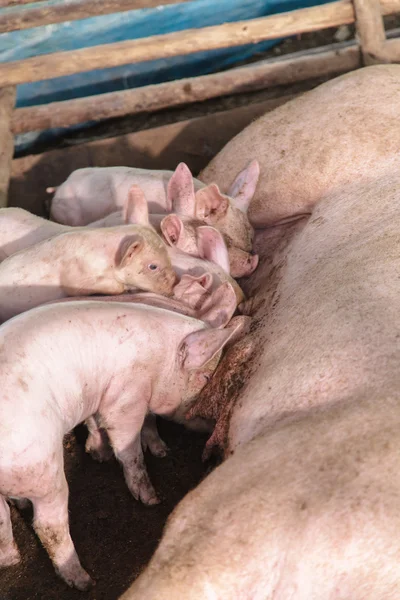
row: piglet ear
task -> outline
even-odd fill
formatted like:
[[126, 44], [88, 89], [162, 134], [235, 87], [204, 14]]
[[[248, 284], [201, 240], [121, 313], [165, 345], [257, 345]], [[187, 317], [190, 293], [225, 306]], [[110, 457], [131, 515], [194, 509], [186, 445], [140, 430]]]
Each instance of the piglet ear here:
[[195, 210], [195, 197], [193, 179], [192, 175], [186, 164], [182, 162], [178, 165], [169, 182], [167, 188], [167, 210], [170, 212], [174, 211], [176, 213], [193, 217]]
[[135, 224], [145, 226], [149, 226], [149, 217], [147, 201], [141, 187], [134, 185], [130, 188], [123, 210], [123, 219], [126, 224]]
[[224, 328], [229, 322], [236, 309], [237, 304], [236, 295], [231, 283], [227, 282], [224, 282], [208, 296], [203, 303], [199, 312], [198, 317], [210, 325], [214, 328]]
[[195, 216], [200, 220], [206, 220], [207, 222], [215, 220], [225, 215], [229, 207], [229, 198], [225, 195], [221, 193], [217, 185], [213, 183], [201, 189], [196, 192], [196, 201]]
[[239, 325], [237, 325], [231, 328], [221, 329], [207, 329], [194, 332], [185, 337], [178, 351], [181, 366], [186, 370], [197, 369], [201, 368], [209, 362], [216, 354], [220, 352], [234, 334]]
[[181, 247], [184, 240], [185, 232], [183, 223], [179, 216], [175, 214], [170, 214], [163, 218], [160, 224], [160, 228], [163, 235], [168, 244], [171, 246]]
[[239, 173], [232, 184], [228, 192], [228, 196], [232, 198], [234, 206], [246, 214], [250, 203], [254, 195], [258, 181], [260, 172], [259, 164], [257, 160], [252, 160], [246, 168]]
[[194, 289], [197, 290], [202, 290], [202, 293], [209, 291], [211, 287], [213, 282], [213, 278], [211, 273], [204, 273], [201, 275], [196, 277], [186, 273], [182, 275], [179, 283], [175, 286], [174, 291], [175, 298], [176, 294], [181, 291], [190, 292]]
[[222, 235], [217, 229], [209, 226], [201, 226], [197, 228], [197, 244], [199, 255], [200, 257], [215, 263], [219, 265], [226, 273], [230, 274], [230, 267], [228, 250]]
[[212, 285], [213, 279], [211, 273], [204, 273], [203, 275], [196, 277], [192, 276], [189, 274], [183, 274], [178, 284], [174, 288], [173, 294], [175, 299], [192, 308], [197, 310], [197, 309], [204, 304], [204, 297], [208, 297], [210, 289]]
[[117, 253], [116, 260], [116, 266], [120, 268], [126, 267], [133, 258], [141, 251], [144, 245], [144, 239], [139, 233], [138, 235], [126, 237], [121, 243]]
[[212, 286], [213, 278], [211, 274], [206, 272], [199, 276], [197, 278], [192, 276], [192, 280], [197, 280], [198, 283], [206, 290], [210, 290], [211, 286]]

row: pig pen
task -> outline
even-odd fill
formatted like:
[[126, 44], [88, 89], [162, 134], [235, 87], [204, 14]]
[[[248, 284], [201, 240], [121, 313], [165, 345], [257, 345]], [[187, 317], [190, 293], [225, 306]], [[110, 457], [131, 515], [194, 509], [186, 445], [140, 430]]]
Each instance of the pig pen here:
[[[96, 581], [96, 586], [84, 596], [93, 600], [115, 600], [132, 582], [146, 565], [156, 548], [168, 515], [188, 491], [197, 485], [219, 460], [215, 457], [204, 464], [201, 459], [207, 436], [192, 432], [179, 425], [159, 420], [160, 434], [170, 448], [168, 456], [159, 460], [146, 452], [146, 462], [150, 476], [163, 502], [157, 506], [147, 508], [133, 499], [126, 485], [121, 468], [115, 460], [107, 463], [97, 463], [85, 452], [86, 428], [82, 425], [66, 437], [65, 444], [65, 467], [70, 490], [69, 500], [71, 533], [82, 562]], [[194, 173], [200, 171], [227, 142], [254, 119], [282, 104], [300, 92], [321, 83], [316, 80], [305, 84], [289, 86], [281, 90], [264, 94], [267, 98], [247, 98], [248, 105], [116, 137], [100, 139], [17, 159], [12, 162], [8, 206], [20, 206], [36, 214], [45, 215], [46, 186], [59, 184], [75, 169], [87, 166], [116, 166], [121, 164], [147, 168], [161, 168], [172, 169], [181, 161], [185, 161]], [[82, 597], [82, 592], [71, 589], [55, 574], [53, 566], [34, 532], [31, 524], [32, 513], [29, 509], [22, 513], [12, 507], [13, 531], [22, 556], [22, 561], [19, 565], [0, 571], [0, 600], [69, 599]]]
[[[217, 456], [205, 463], [200, 459], [208, 436], [188, 431], [184, 427], [158, 419], [160, 434], [171, 450], [166, 458], [155, 458], [147, 452], [145, 456], [149, 474], [162, 501], [159, 506], [145, 507], [132, 498], [124, 480], [122, 470], [115, 459], [106, 463], [97, 463], [85, 452], [86, 428], [82, 425], [66, 437], [65, 444], [65, 467], [70, 490], [69, 502], [71, 534], [82, 562], [96, 581], [96, 586], [84, 596], [92, 600], [115, 600], [132, 582], [146, 565], [157, 546], [167, 517], [182, 497], [202, 480], [218, 461]], [[230, 139], [257, 117], [291, 99], [302, 90], [320, 84], [320, 79], [300, 86], [287, 86], [281, 95], [232, 109], [116, 137], [100, 139], [13, 160], [8, 200], [9, 206], [20, 206], [38, 214], [45, 215], [46, 186], [59, 184], [75, 169], [87, 166], [115, 166], [123, 164], [146, 168], [161, 168], [172, 169], [181, 161], [186, 162], [194, 173], [199, 172]], [[31, 525], [32, 514], [30, 510], [21, 513], [12, 507], [12, 519], [15, 538], [21, 551], [22, 563], [0, 572], [0, 600], [71, 599], [82, 597], [82, 592], [71, 589], [57, 576], [46, 552], [42, 547]]]
[[[240, 70], [186, 80], [104, 95], [95, 105], [90, 98], [44, 106], [13, 110], [13, 86], [29, 76], [22, 66], [17, 77], [0, 65], [0, 103], [3, 152], [0, 162], [0, 205], [21, 206], [38, 215], [46, 215], [46, 187], [59, 184], [75, 169], [88, 166], [115, 166], [122, 165], [156, 169], [173, 169], [183, 160], [196, 175], [229, 140], [254, 119], [326, 79], [365, 64], [395, 60], [399, 55], [397, 32], [390, 33], [383, 43], [378, 1], [335, 2], [339, 16], [331, 9], [329, 15], [302, 28], [300, 19], [291, 29], [287, 23], [273, 29], [273, 37], [297, 31], [309, 31], [346, 24], [356, 23], [361, 46], [351, 42], [329, 45], [314, 51], [296, 52], [285, 59], [260, 62]], [[133, 499], [124, 481], [122, 470], [115, 460], [100, 465], [85, 453], [86, 428], [81, 425], [65, 439], [65, 467], [70, 490], [69, 508], [71, 533], [83, 565], [96, 580], [96, 586], [83, 596], [92, 600], [115, 600], [132, 582], [146, 565], [157, 546], [167, 517], [183, 496], [200, 482], [215, 465], [215, 458], [204, 465], [201, 456], [207, 436], [191, 432], [178, 425], [159, 420], [160, 434], [170, 448], [168, 456], [161, 459], [145, 454], [150, 476], [162, 501], [159, 506], [145, 507]], [[143, 131], [84, 142], [82, 135], [68, 142], [71, 146], [13, 160], [10, 168], [13, 143], [11, 134], [78, 123], [90, 118], [97, 121], [215, 98], [231, 93], [239, 94], [231, 103], [229, 97], [222, 105], [225, 109], [233, 104], [242, 106], [205, 115], [216, 108], [197, 105], [193, 110], [176, 110], [165, 119], [177, 122], [157, 126], [157, 118], [146, 113]], [[22, 556], [20, 565], [0, 571], [0, 600], [68, 599], [81, 598], [83, 593], [70, 588], [56, 576], [52, 564], [31, 527], [32, 514], [29, 509], [20, 513], [12, 506], [13, 531]], [[385, 0], [381, 5], [383, 15], [400, 11], [399, 0]], [[120, 125], [114, 122], [106, 131], [118, 132]], [[253, 93], [274, 85], [281, 85], [267, 92]], [[291, 52], [302, 47], [300, 43], [289, 46]], [[331, 31], [321, 43], [332, 42]], [[319, 44], [324, 36], [320, 33], [315, 36]], [[379, 23], [376, 28], [369, 26], [372, 22]], [[105, 133], [100, 126], [99, 137]]]
[[[146, 507], [133, 499], [126, 485], [121, 468], [115, 460], [105, 463], [97, 463], [85, 451], [86, 427], [80, 426], [65, 439], [65, 467], [70, 490], [69, 502], [71, 534], [82, 561], [88, 571], [96, 580], [96, 586], [84, 596], [92, 600], [115, 600], [130, 585], [147, 563], [156, 548], [168, 515], [188, 491], [197, 485], [219, 460], [215, 457], [204, 464], [201, 459], [207, 436], [186, 430], [183, 426], [159, 420], [160, 433], [170, 449], [168, 456], [162, 459], [153, 457], [147, 452], [145, 457], [150, 476], [162, 501], [161, 505]], [[67, 148], [52, 150], [42, 154], [30, 155], [13, 161], [8, 199], [8, 206], [20, 206], [36, 214], [45, 215], [46, 186], [62, 182], [72, 170], [86, 166], [133, 165], [144, 168], [173, 168], [181, 161], [186, 162], [194, 173], [198, 172], [229, 140], [255, 118], [286, 101], [299, 91], [298, 87], [289, 87], [284, 95], [234, 109], [116, 137], [97, 140]], [[20, 512], [12, 506], [13, 531], [22, 556], [20, 565], [0, 571], [0, 600], [31, 600], [72, 599], [82, 597], [82, 592], [70, 588], [56, 576], [53, 566], [33, 530], [31, 510]]]

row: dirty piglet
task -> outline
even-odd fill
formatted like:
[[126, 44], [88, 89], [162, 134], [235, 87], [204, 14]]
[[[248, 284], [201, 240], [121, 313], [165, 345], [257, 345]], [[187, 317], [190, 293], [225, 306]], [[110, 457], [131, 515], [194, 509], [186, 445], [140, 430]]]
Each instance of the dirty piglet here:
[[181, 403], [196, 397], [217, 365], [222, 348], [236, 332], [236, 326], [215, 330], [199, 320], [154, 307], [91, 301], [76, 301], [38, 307], [0, 326], [0, 421], [2, 429], [0, 440], [0, 566], [6, 567], [19, 562], [19, 553], [13, 538], [9, 509], [5, 498], [27, 499], [33, 502], [35, 530], [49, 554], [58, 573], [70, 585], [82, 590], [88, 589], [93, 582], [81, 565], [69, 533], [68, 516], [68, 487], [63, 468], [63, 436], [79, 423], [90, 417], [106, 430], [116, 457], [122, 464], [127, 485], [135, 498], [147, 504], [156, 504], [158, 500], [147, 474], [142, 454], [140, 433], [146, 413], [166, 415], [174, 412]]
[[176, 274], [172, 268], [165, 244], [148, 223], [147, 202], [140, 203], [141, 195], [136, 206], [136, 225], [98, 229], [83, 229], [62, 234], [14, 254], [0, 264], [0, 319], [3, 321], [38, 305], [64, 297], [97, 294], [118, 294], [135, 289], [139, 289], [171, 296], [176, 280]]

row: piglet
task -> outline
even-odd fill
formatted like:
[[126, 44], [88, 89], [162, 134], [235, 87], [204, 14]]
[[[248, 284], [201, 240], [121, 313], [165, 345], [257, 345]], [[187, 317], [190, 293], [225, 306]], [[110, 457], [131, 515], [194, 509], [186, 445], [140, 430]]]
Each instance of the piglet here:
[[162, 240], [148, 224], [147, 215], [147, 206], [144, 202], [142, 215], [138, 215], [138, 220], [141, 224], [110, 228], [88, 230], [84, 229], [65, 233], [14, 254], [0, 264], [0, 319], [3, 321], [19, 313], [49, 301], [68, 296], [88, 295], [97, 293], [110, 294], [119, 294], [134, 288], [170, 295], [176, 282], [176, 276], [167, 253], [166, 247]]
[[[21, 250], [29, 247], [44, 240], [69, 231], [77, 231], [77, 227], [59, 224], [33, 214], [21, 208], [12, 207], [0, 209], [0, 261]], [[197, 256], [201, 256], [197, 240], [197, 228], [204, 225], [201, 221], [195, 221], [186, 217], [170, 214], [172, 215], [149, 215], [149, 222], [162, 234], [169, 245], [173, 245], [184, 252]], [[136, 213], [138, 206], [136, 186], [132, 186], [128, 193], [123, 209], [115, 212], [86, 226], [92, 228], [112, 227], [136, 222]], [[233, 277], [247, 276], [257, 267], [258, 257], [232, 246], [228, 246], [230, 270]], [[217, 231], [216, 236], [221, 235]]]
[[252, 198], [255, 192], [259, 176], [259, 165], [257, 160], [252, 160], [237, 176], [225, 195], [214, 182], [206, 186], [201, 182], [192, 178], [189, 169], [183, 162], [176, 169], [174, 179], [170, 179], [169, 188], [173, 212], [196, 219], [216, 228], [222, 233], [229, 244], [247, 252], [252, 250], [253, 237], [254, 231], [248, 220], [247, 212]]
[[133, 496], [146, 504], [156, 504], [158, 500], [145, 469], [140, 441], [140, 432], [146, 413], [168, 414], [176, 410], [180, 403], [196, 396], [216, 367], [222, 349], [237, 328], [212, 329], [199, 320], [152, 307], [128, 304], [90, 301], [57, 304], [39, 307], [4, 324], [0, 329], [0, 420], [2, 433], [0, 437], [0, 565], [4, 567], [19, 562], [19, 552], [13, 539], [10, 516], [6, 498], [27, 499], [32, 501], [34, 512], [34, 527], [60, 576], [70, 585], [82, 590], [88, 589], [92, 582], [80, 563], [70, 536], [68, 521], [68, 488], [63, 467], [63, 436], [79, 423], [92, 416], [106, 431], [117, 459], [122, 463], [126, 482]]
[[77, 226], [86, 225], [109, 214], [122, 207], [131, 185], [138, 185], [144, 192], [149, 202], [149, 212], [153, 214], [165, 214], [173, 211], [217, 228], [231, 240], [232, 244], [249, 253], [252, 248], [253, 230], [247, 218], [247, 210], [256, 187], [259, 175], [258, 161], [253, 161], [236, 176], [228, 195], [221, 193], [218, 187], [214, 184], [208, 186], [193, 178], [189, 169], [184, 163], [180, 163], [174, 172], [168, 171], [147, 170], [124, 167], [88, 168], [75, 170], [60, 187], [46, 189], [50, 193], [55, 192], [51, 207], [51, 218], [60, 223]]
[[[215, 291], [210, 292], [211, 275], [195, 278], [189, 275], [184, 275], [179, 283], [174, 289], [174, 298], [168, 298], [152, 293], [123, 294], [116, 296], [105, 296], [70, 298], [63, 299], [55, 302], [70, 302], [94, 300], [104, 302], [120, 302], [164, 308], [174, 312], [199, 319], [208, 325], [215, 328], [222, 328], [233, 325], [237, 328], [235, 334], [230, 341], [246, 333], [251, 320], [249, 317], [242, 316], [231, 319], [236, 309], [236, 295], [229, 282], [222, 283]], [[108, 442], [106, 432], [98, 427], [94, 418], [91, 417], [85, 421], [90, 433], [86, 443], [86, 450], [97, 460], [101, 462], [109, 459], [112, 455]], [[168, 448], [159, 436], [154, 416], [150, 414], [146, 417], [142, 432], [142, 440], [143, 450], [148, 449], [153, 455], [161, 457], [166, 455]], [[188, 402], [182, 402], [172, 419], [195, 431], [211, 432], [211, 423], [207, 420], [197, 417], [187, 420], [186, 415], [191, 406]], [[195, 307], [191, 308], [185, 297], [188, 293], [191, 296], [196, 295], [198, 299]]]
[[[208, 226], [203, 226], [198, 228], [196, 235], [196, 242], [200, 258], [189, 254], [180, 250], [174, 245], [168, 246], [167, 250], [173, 267], [179, 277], [186, 274], [196, 277], [210, 276], [210, 289], [214, 290], [222, 283], [226, 281], [230, 283], [235, 291], [238, 306], [243, 301], [244, 297], [242, 290], [230, 274], [230, 264], [228, 251], [223, 237], [215, 228]], [[143, 206], [146, 202], [146, 196], [141, 188], [136, 188], [137, 194], [137, 199]]]

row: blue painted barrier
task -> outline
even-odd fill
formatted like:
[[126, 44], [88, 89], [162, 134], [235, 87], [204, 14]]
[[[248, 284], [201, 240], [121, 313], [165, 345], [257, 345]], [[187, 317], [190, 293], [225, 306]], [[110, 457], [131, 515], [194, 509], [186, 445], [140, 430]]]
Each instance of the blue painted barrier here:
[[[162, 6], [151, 9], [142, 9], [40, 27], [32, 29], [7, 33], [0, 36], [0, 62], [14, 61], [38, 55], [81, 48], [184, 30], [210, 26], [232, 21], [245, 20], [325, 3], [327, 0], [195, 0], [186, 3]], [[198, 53], [192, 55], [151, 61], [82, 73], [21, 85], [17, 89], [17, 106], [22, 107], [131, 88], [220, 71], [273, 46], [278, 40], [234, 48]], [[58, 129], [39, 133], [35, 132], [17, 136], [16, 151], [26, 150], [39, 140], [55, 138], [66, 130]], [[48, 0], [44, 5], [56, 5], [63, 0]], [[20, 10], [25, 11], [35, 5], [23, 5]], [[6, 14], [9, 9], [2, 9], [1, 13]], [[79, 125], [72, 129], [81, 128], [85, 125]]]

